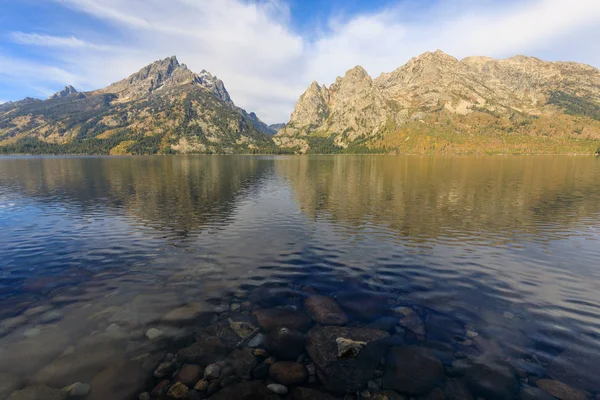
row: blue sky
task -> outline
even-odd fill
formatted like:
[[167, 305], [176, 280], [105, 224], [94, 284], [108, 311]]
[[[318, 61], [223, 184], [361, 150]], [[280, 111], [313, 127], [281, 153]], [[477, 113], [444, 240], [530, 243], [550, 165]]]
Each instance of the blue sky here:
[[235, 102], [270, 123], [287, 121], [297, 99], [313, 80], [329, 84], [353, 66], [361, 65], [374, 77], [397, 68], [413, 57], [426, 51], [440, 49], [458, 58], [474, 55], [485, 55], [500, 58], [521, 54], [535, 56], [549, 61], [568, 60], [600, 66], [600, 0], [260, 0], [0, 0], [0, 101], [17, 100], [26, 96], [45, 97], [71, 83], [79, 90], [90, 90], [102, 87], [127, 76], [152, 61], [174, 55], [196, 72], [205, 69], [223, 79]]

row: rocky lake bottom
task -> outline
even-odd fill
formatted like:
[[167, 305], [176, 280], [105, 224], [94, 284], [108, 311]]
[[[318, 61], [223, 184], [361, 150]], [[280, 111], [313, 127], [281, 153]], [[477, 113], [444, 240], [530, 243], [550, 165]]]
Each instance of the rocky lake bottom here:
[[411, 157], [227, 157], [51, 158], [17, 157], [0, 160], [0, 400], [256, 399], [581, 400], [600, 400], [600, 271], [597, 264], [600, 257], [600, 164], [595, 158], [413, 158]]

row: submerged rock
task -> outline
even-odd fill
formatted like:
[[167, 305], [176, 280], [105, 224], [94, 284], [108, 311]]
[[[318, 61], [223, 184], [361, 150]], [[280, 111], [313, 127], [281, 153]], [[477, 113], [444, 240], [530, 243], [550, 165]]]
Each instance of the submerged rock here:
[[153, 340], [163, 335], [163, 331], [159, 329], [155, 328], [151, 328], [146, 331], [145, 335], [148, 339]]
[[354, 291], [341, 293], [337, 296], [337, 300], [341, 307], [345, 310], [352, 316], [366, 321], [370, 321], [379, 318], [386, 309], [387, 305], [386, 299], [383, 297], [375, 294], [364, 292], [357, 292]]
[[559, 381], [547, 379], [542, 379], [537, 381], [536, 380], [536, 384], [541, 390], [554, 396], [561, 400], [586, 400], [587, 396], [585, 393]]
[[281, 384], [270, 384], [266, 387], [274, 393], [280, 395], [286, 395], [288, 392], [288, 388], [285, 386]]
[[180, 382], [176, 382], [168, 391], [166, 395], [174, 399], [180, 400], [181, 399], [185, 399], [187, 396], [189, 389], [187, 386]]
[[30, 386], [18, 391], [13, 392], [11, 396], [7, 400], [63, 400], [67, 398], [68, 394], [66, 391], [62, 390], [55, 389], [42, 385], [38, 385], [34, 386]]
[[141, 367], [141, 361], [129, 361], [118, 364], [112, 365], [108, 367], [95, 376], [91, 382], [92, 390], [88, 400], [103, 400], [107, 399], [116, 400], [129, 400], [135, 398], [135, 395], [144, 390], [147, 377], [147, 375]]
[[336, 342], [338, 349], [338, 358], [348, 358], [355, 359], [359, 354], [362, 349], [366, 346], [367, 342], [361, 341], [353, 341], [353, 340], [341, 337], [336, 338]]
[[122, 343], [111, 341], [105, 341], [106, 337], [99, 335], [86, 339], [86, 343], [75, 348], [75, 351], [71, 354], [59, 357], [43, 368], [34, 375], [33, 380], [36, 383], [49, 385], [55, 387], [64, 387], [71, 384], [75, 381], [88, 382], [98, 373], [108, 366], [120, 363], [124, 360]]
[[183, 364], [176, 377], [175, 376], [175, 380], [181, 382], [185, 385], [189, 387], [193, 387], [200, 379], [202, 377], [203, 371], [201, 366], [193, 364]]
[[264, 307], [274, 307], [288, 305], [301, 306], [306, 296], [306, 294], [302, 292], [283, 287], [272, 287], [260, 286], [262, 287], [255, 288], [250, 295], [249, 299], [252, 303], [259, 304]]
[[238, 376], [244, 379], [252, 379], [252, 371], [257, 364], [256, 358], [253, 353], [252, 349], [246, 348], [244, 349], [238, 349], [234, 350], [230, 356], [231, 360], [231, 364], [233, 368]]
[[208, 311], [203, 305], [199, 304], [187, 304], [187, 305], [177, 308], [169, 312], [162, 317], [161, 322], [165, 323], [174, 324], [189, 322], [196, 320], [202, 313]]
[[[387, 348], [386, 340], [390, 335], [386, 332], [362, 328], [349, 328], [328, 326], [326, 327], [315, 327], [309, 331], [307, 341], [307, 350], [316, 367], [318, 376], [327, 390], [343, 393], [349, 393], [361, 390], [373, 374]], [[365, 342], [366, 344], [354, 358], [340, 358], [337, 339], [342, 338], [357, 342]]]
[[465, 372], [465, 376], [468, 387], [474, 394], [492, 400], [508, 400], [513, 399], [519, 388], [519, 383], [515, 377], [512, 370], [506, 365], [497, 363], [491, 364], [480, 364], [476, 363], [471, 365]]
[[279, 396], [267, 388], [262, 382], [256, 381], [245, 381], [225, 388], [213, 395], [209, 400], [234, 400], [232, 399], [241, 400], [278, 400]]
[[226, 357], [230, 350], [230, 348], [224, 345], [220, 339], [216, 337], [206, 336], [198, 339], [198, 341], [189, 347], [182, 349], [176, 354], [179, 361], [202, 365], [208, 365], [220, 361]]
[[384, 376], [383, 387], [412, 395], [424, 394], [430, 391], [444, 380], [444, 369], [441, 361], [434, 356], [431, 352], [426, 349], [412, 346], [405, 347], [395, 347], [391, 349], [386, 364], [386, 371]]
[[422, 321], [415, 311], [410, 308], [406, 307], [399, 307], [394, 309], [394, 311], [400, 318], [399, 324], [405, 328], [409, 330], [418, 335], [425, 336], [425, 327]]
[[266, 349], [269, 353], [279, 358], [287, 360], [294, 360], [304, 352], [305, 342], [306, 339], [304, 333], [286, 328], [280, 328], [266, 334], [263, 341]]
[[334, 299], [330, 297], [318, 295], [314, 295], [307, 298], [304, 303], [305, 310], [312, 319], [317, 323], [327, 325], [344, 325], [348, 322], [348, 318], [345, 312], [342, 310]]
[[214, 363], [207, 366], [204, 371], [204, 379], [205, 379], [209, 380], [218, 378], [220, 374], [220, 368], [218, 364]]
[[556, 397], [553, 396], [536, 387], [526, 386], [521, 389], [519, 393], [519, 400], [556, 400]]
[[303, 365], [297, 363], [286, 361], [280, 361], [282, 362], [277, 362], [270, 367], [269, 374], [272, 379], [284, 385], [297, 385], [305, 382], [308, 378], [308, 373], [306, 369]]
[[470, 393], [464, 380], [447, 380], [444, 389], [445, 394], [448, 400], [474, 400], [474, 396]]
[[281, 309], [273, 308], [271, 309], [263, 309], [255, 311], [254, 314], [256, 317], [260, 328], [266, 331], [272, 331], [281, 328], [286, 328], [298, 331], [306, 331], [311, 323], [310, 318], [303, 312], [290, 309]]

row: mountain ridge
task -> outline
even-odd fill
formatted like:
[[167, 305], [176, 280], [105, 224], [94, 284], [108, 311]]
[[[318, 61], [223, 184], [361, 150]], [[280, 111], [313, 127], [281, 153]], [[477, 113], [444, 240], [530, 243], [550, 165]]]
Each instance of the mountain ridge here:
[[149, 154], [194, 153], [362, 153], [423, 154], [591, 154], [600, 149], [600, 71], [592, 66], [570, 62], [547, 62], [535, 57], [517, 56], [499, 60], [483, 56], [466, 57], [460, 60], [439, 50], [414, 57], [394, 70], [372, 78], [362, 66], [355, 66], [328, 86], [314, 81], [300, 97], [287, 123], [268, 126], [258, 116], [235, 105], [222, 80], [203, 69], [198, 75], [173, 56], [152, 62], [126, 78], [96, 90], [81, 93], [70, 85], [45, 100], [29, 98], [0, 105], [0, 153]]
[[[458, 59], [439, 50], [418, 55], [391, 72], [383, 73], [373, 80], [360, 65], [351, 69], [329, 86], [313, 82], [297, 102], [289, 122], [274, 137], [277, 144], [300, 153], [313, 152], [316, 143], [318, 151], [379, 151], [399, 153], [424, 153], [444, 151], [481, 130], [487, 130], [488, 136], [478, 134], [477, 140], [506, 142], [517, 138], [524, 143], [528, 136], [535, 138], [545, 137], [559, 141], [597, 141], [600, 137], [600, 113], [595, 111], [600, 105], [600, 71], [592, 66], [570, 62], [547, 62], [534, 57], [518, 56], [500, 60], [478, 56]], [[445, 147], [441, 150], [422, 142], [428, 136]], [[466, 149], [462, 142], [451, 152], [474, 153], [473, 149]], [[563, 125], [561, 131], [549, 121], [554, 117]], [[514, 148], [505, 145], [506, 152], [514, 152]], [[586, 153], [593, 143], [586, 143]]]
[[100, 154], [209, 153], [224, 153], [274, 151], [271, 136], [274, 132], [253, 113], [249, 113], [234, 104], [222, 80], [205, 70], [198, 74], [194, 73], [174, 56], [152, 62], [126, 78], [111, 84], [104, 88], [86, 92], [78, 92], [71, 85], [45, 100], [28, 99], [0, 106], [0, 151], [7, 153], [15, 152], [88, 153]]

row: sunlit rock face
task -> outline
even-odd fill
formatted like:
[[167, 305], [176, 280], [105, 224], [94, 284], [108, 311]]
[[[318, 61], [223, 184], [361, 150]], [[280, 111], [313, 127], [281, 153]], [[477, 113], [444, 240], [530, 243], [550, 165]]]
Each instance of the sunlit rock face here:
[[[516, 132], [524, 125], [535, 135], [548, 134], [547, 124], [540, 117], [558, 115], [565, 117], [564, 130], [581, 134], [584, 129], [586, 137], [600, 138], [600, 108], [597, 103], [600, 98], [600, 72], [591, 66], [567, 62], [546, 62], [533, 57], [518, 56], [501, 60], [484, 57], [470, 57], [459, 60], [439, 50], [417, 56], [397, 69], [372, 80], [364, 69], [358, 66], [350, 70], [329, 87], [313, 82], [309, 88], [299, 99], [287, 125], [279, 131], [275, 140], [281, 146], [293, 148], [305, 153], [307, 146], [289, 138], [304, 138], [308, 136], [327, 137], [337, 146], [344, 148], [353, 143], [379, 139], [394, 134], [415, 120], [428, 125], [428, 129], [439, 130], [444, 124], [461, 133], [467, 129], [461, 125], [477, 122], [479, 127], [492, 128], [500, 123]], [[473, 114], [493, 115], [495, 120], [481, 121], [469, 116]], [[568, 123], [576, 120], [581, 126], [577, 128]]]

